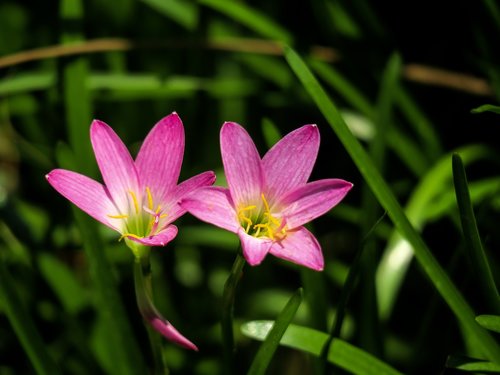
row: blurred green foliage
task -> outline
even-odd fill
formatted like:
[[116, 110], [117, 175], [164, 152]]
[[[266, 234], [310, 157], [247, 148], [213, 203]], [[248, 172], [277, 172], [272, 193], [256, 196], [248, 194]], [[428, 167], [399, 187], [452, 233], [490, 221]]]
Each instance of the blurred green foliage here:
[[[182, 118], [187, 136], [181, 180], [207, 169], [217, 172], [219, 186], [225, 183], [219, 152], [219, 129], [224, 121], [237, 121], [247, 128], [262, 154], [283, 135], [304, 124], [317, 123], [323, 140], [312, 179], [339, 177], [354, 183], [354, 188], [340, 205], [310, 225], [324, 249], [326, 271], [317, 274], [271, 257], [257, 267], [247, 267], [238, 286], [235, 303], [236, 362], [238, 373], [246, 372], [254, 362], [263, 338], [296, 289], [303, 287], [303, 300], [268, 367], [268, 373], [309, 374], [379, 371], [411, 373], [448, 373], [453, 368], [474, 371], [498, 369], [499, 363], [476, 361], [485, 357], [473, 335], [456, 322], [459, 315], [448, 308], [414, 258], [411, 246], [393, 225], [327, 121], [283, 56], [282, 43], [288, 43], [300, 54], [340, 112], [352, 133], [362, 144], [433, 255], [476, 314], [479, 325], [498, 332], [498, 296], [491, 292], [498, 281], [500, 234], [500, 194], [498, 136], [500, 77], [498, 42], [500, 11], [495, 1], [379, 5], [365, 0], [314, 0], [310, 2], [201, 0], [121, 0], [112, 2], [67, 0], [52, 3], [2, 0], [0, 10], [0, 375], [52, 373], [52, 365], [69, 374], [115, 374], [155, 372], [147, 335], [134, 301], [131, 254], [115, 234], [74, 209], [45, 182], [44, 175], [53, 168], [65, 167], [100, 179], [87, 132], [94, 117], [111, 125], [135, 155], [144, 136], [159, 119], [175, 110]], [[162, 341], [163, 354], [172, 374], [216, 374], [224, 371], [220, 326], [222, 289], [239, 246], [236, 236], [186, 216], [178, 220], [179, 235], [168, 247], [155, 249], [152, 255], [156, 307], [201, 349], [196, 354]], [[461, 155], [468, 179], [457, 198], [473, 210], [482, 247], [479, 254], [464, 237], [455, 196], [451, 153]], [[344, 317], [328, 353], [321, 352], [339, 312]], [[484, 288], [484, 269], [490, 269], [489, 288]], [[470, 192], [470, 202], [466, 202], [464, 188]]]

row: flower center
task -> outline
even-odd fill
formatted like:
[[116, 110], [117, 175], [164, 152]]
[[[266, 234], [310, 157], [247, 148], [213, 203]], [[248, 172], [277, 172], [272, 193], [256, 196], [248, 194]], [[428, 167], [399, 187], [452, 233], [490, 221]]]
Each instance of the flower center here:
[[267, 238], [280, 241], [286, 237], [286, 225], [285, 220], [272, 214], [268, 203], [263, 193], [261, 194], [262, 204], [259, 203], [259, 207], [256, 205], [250, 205], [239, 208], [237, 213], [240, 224], [245, 230], [246, 233], [257, 238]]
[[129, 202], [128, 213], [120, 213], [117, 215], [107, 215], [109, 218], [123, 220], [122, 227], [122, 235], [119, 240], [120, 240], [126, 237], [132, 237], [138, 239], [151, 236], [157, 234], [163, 227], [161, 224], [163, 219], [168, 216], [166, 213], [162, 213], [162, 208], [159, 204], [155, 208], [152, 194], [148, 186], [146, 187], [145, 192], [139, 199], [135, 192], [131, 191], [128, 191]]

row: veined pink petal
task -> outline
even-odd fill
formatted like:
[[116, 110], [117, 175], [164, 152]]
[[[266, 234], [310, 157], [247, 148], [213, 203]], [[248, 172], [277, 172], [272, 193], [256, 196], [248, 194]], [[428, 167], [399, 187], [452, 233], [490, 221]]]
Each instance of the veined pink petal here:
[[147, 246], [164, 246], [168, 243], [175, 238], [178, 232], [178, 228], [174, 225], [168, 225], [168, 226], [155, 235], [142, 238], [138, 238], [131, 236], [127, 236], [128, 240], [129, 239]]
[[320, 142], [320, 137], [318, 129], [316, 125], [306, 125], [289, 133], [271, 148], [262, 159], [262, 164], [267, 186], [268, 200], [272, 202], [283, 194], [296, 187], [306, 183], [309, 178], [316, 160]]
[[282, 241], [274, 243], [269, 252], [275, 256], [318, 271], [324, 270], [324, 260], [320, 245], [312, 233], [303, 227], [299, 227], [292, 231], [288, 231], [286, 236]]
[[199, 219], [217, 226], [232, 232], [237, 233], [241, 227], [237, 219], [237, 215], [231, 201], [230, 193], [226, 188], [218, 187], [206, 187], [199, 189], [182, 199], [179, 204], [184, 209]]
[[221, 130], [220, 139], [222, 160], [226, 177], [232, 198], [236, 206], [252, 204], [252, 202], [260, 201], [263, 184], [263, 175], [260, 156], [251, 138], [244, 128], [237, 124], [232, 122], [225, 122]]
[[213, 185], [216, 179], [215, 173], [211, 171], [207, 171], [192, 177], [178, 185], [173, 195], [171, 207], [168, 211], [168, 221], [172, 222], [184, 214], [186, 210], [178, 204], [180, 200], [199, 188]]
[[339, 203], [353, 186], [351, 183], [340, 179], [325, 179], [312, 182], [299, 187], [287, 194], [280, 202], [283, 206], [282, 214], [286, 219], [287, 226], [291, 229], [298, 227], [322, 215]]
[[197, 346], [190, 341], [177, 331], [170, 322], [165, 319], [160, 315], [154, 316], [145, 318], [152, 327], [166, 338], [171, 341], [179, 345], [188, 349], [198, 351]]
[[163, 202], [169, 193], [175, 189], [180, 172], [184, 150], [184, 130], [182, 122], [178, 115], [174, 112], [159, 121], [148, 134], [143, 143], [136, 158], [135, 163], [141, 182], [143, 188], [149, 187], [153, 195], [154, 201]]
[[243, 254], [248, 263], [253, 266], [260, 264], [263, 260], [269, 251], [272, 245], [273, 245], [273, 241], [268, 239], [258, 238], [248, 235], [241, 227], [238, 233], [239, 238], [240, 238]]
[[112, 223], [112, 221], [107, 215], [117, 214], [117, 210], [110, 198], [106, 187], [88, 177], [75, 172], [62, 169], [55, 169], [45, 176], [47, 181], [63, 196], [92, 217], [113, 229], [118, 230]]
[[128, 210], [128, 192], [131, 191], [137, 194], [139, 186], [138, 177], [132, 157], [123, 143], [111, 127], [99, 120], [94, 120], [91, 126], [90, 133], [91, 140], [97, 162], [105, 184], [110, 193], [113, 200], [120, 210], [124, 211]]

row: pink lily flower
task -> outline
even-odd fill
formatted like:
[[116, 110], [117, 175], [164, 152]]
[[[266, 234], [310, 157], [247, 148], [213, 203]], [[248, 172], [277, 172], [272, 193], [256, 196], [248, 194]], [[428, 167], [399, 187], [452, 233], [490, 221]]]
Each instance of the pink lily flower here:
[[111, 127], [99, 120], [94, 120], [90, 129], [91, 142], [105, 185], [78, 173], [61, 169], [52, 170], [46, 177], [49, 183], [62, 195], [82, 210], [97, 220], [120, 233], [122, 238], [147, 246], [164, 246], [177, 235], [177, 226], [170, 224], [186, 212], [178, 203], [181, 198], [199, 188], [214, 184], [215, 174], [210, 171], [199, 174], [177, 185], [184, 153], [184, 131], [182, 121], [175, 112], [159, 121], [148, 134], [134, 162], [126, 147]]
[[324, 269], [324, 260], [320, 246], [316, 238], [303, 225], [328, 211], [341, 201], [353, 185], [341, 179], [325, 179], [307, 183], [317, 157], [320, 140], [319, 132], [316, 125], [306, 125], [288, 134], [270, 149], [262, 159], [249, 135], [244, 128], [234, 122], [225, 122], [221, 130], [220, 139], [222, 160], [229, 189], [218, 187], [205, 187], [181, 200], [180, 205], [199, 219], [235, 233], [239, 236], [244, 256], [250, 265], [259, 265], [268, 253], [278, 257], [318, 271]]
[[[201, 187], [212, 185], [215, 181], [215, 174], [210, 171], [199, 174], [177, 185], [184, 153], [184, 129], [180, 117], [174, 112], [159, 121], [147, 135], [134, 162], [126, 147], [111, 127], [99, 120], [94, 120], [90, 129], [90, 137], [95, 156], [104, 181], [104, 185], [76, 172], [60, 169], [52, 170], [46, 177], [49, 183], [62, 195], [90, 216], [120, 233], [135, 256], [136, 267], [143, 260], [148, 260], [149, 246], [164, 246], [176, 236], [178, 229], [171, 223], [187, 211], [178, 204], [180, 199]], [[135, 272], [136, 291], [139, 310], [146, 321], [163, 336], [179, 345], [192, 350], [198, 350], [196, 346], [178, 332], [155, 308], [149, 296], [141, 272]]]

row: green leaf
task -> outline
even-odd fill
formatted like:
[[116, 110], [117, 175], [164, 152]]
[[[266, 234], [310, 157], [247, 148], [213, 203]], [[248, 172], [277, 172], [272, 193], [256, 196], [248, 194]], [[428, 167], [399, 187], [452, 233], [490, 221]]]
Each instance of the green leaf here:
[[[399, 375], [401, 373], [382, 361], [368, 353], [340, 339], [334, 339], [327, 357], [329, 362], [354, 374], [373, 375]], [[292, 324], [290, 324], [281, 339], [280, 344], [284, 346], [300, 350], [316, 356], [320, 355], [322, 349], [328, 338], [328, 334], [313, 329]], [[270, 330], [273, 326], [274, 321], [251, 321], [242, 325], [241, 329], [244, 335], [259, 340], [264, 340]]]
[[17, 292], [14, 280], [7, 268], [4, 259], [0, 259], [0, 296], [2, 300], [2, 307], [17, 336], [31, 363], [36, 371], [40, 375], [53, 375], [61, 374], [56, 364], [47, 351], [47, 346], [43, 341], [32, 319]]
[[190, 246], [212, 246], [219, 249], [234, 252], [239, 243], [238, 237], [233, 233], [222, 230], [216, 227], [204, 225], [197, 226], [184, 226], [182, 231], [179, 231], [176, 241], [181, 245]]
[[414, 100], [402, 86], [400, 86], [395, 99], [398, 107], [401, 111], [403, 116], [405, 116], [410, 125], [413, 126], [414, 130], [419, 137], [424, 147], [422, 147], [428, 154], [430, 160], [436, 160], [442, 153], [442, 148], [439, 141], [439, 137], [433, 125], [423, 112], [417, 105]]
[[275, 23], [273, 19], [241, 2], [228, 1], [224, 0], [199, 0], [199, 3], [215, 10], [225, 15], [246, 26], [262, 36], [268, 38], [288, 43], [292, 43], [292, 37], [290, 33], [282, 27]]
[[476, 317], [476, 321], [483, 327], [491, 331], [495, 332], [500, 333], [500, 316], [494, 315], [480, 315]]
[[39, 72], [35, 73], [27, 73], [15, 75], [4, 79], [0, 82], [0, 95], [4, 96], [17, 94], [35, 90], [44, 90], [55, 85], [56, 81], [55, 73], [47, 72]]
[[[405, 213], [415, 229], [422, 230], [428, 220], [437, 218], [437, 214], [444, 215], [448, 210], [434, 211], [438, 205], [437, 199], [453, 193], [452, 180], [452, 171], [449, 165], [450, 153], [439, 159], [431, 169], [421, 178], [419, 183], [412, 192], [405, 208]], [[380, 315], [383, 320], [388, 319], [407, 271], [414, 254], [411, 244], [400, 234], [396, 230], [391, 237], [385, 249], [378, 267], [376, 280]], [[458, 150], [467, 164], [484, 158], [494, 157], [490, 150], [483, 146], [475, 145], [469, 145]]]
[[374, 106], [370, 102], [370, 101], [357, 87], [352, 84], [332, 66], [324, 62], [314, 59], [308, 61], [311, 66], [318, 75], [322, 79], [335, 90], [354, 108], [362, 113], [366, 116], [373, 119], [375, 110]]
[[167, 1], [159, 0], [140, 0], [162, 14], [168, 17], [190, 31], [194, 31], [198, 24], [198, 8], [195, 4], [186, 1], [172, 0]]
[[263, 343], [260, 347], [256, 355], [248, 372], [248, 375], [254, 375], [265, 374], [268, 367], [284, 333], [285, 333], [302, 301], [302, 289], [299, 288], [290, 299], [282, 311], [278, 316], [272, 327], [267, 334]]
[[500, 301], [498, 292], [488, 260], [487, 256], [482, 245], [471, 201], [466, 174], [462, 160], [458, 154], [453, 154], [452, 160], [454, 181], [457, 201], [460, 213], [460, 217], [466, 246], [466, 251], [471, 261], [471, 266], [479, 280], [479, 289], [482, 291], [484, 300], [494, 313], [500, 313]]
[[491, 374], [496, 373], [500, 373], [500, 364], [495, 363], [478, 359], [460, 356], [449, 356], [446, 362], [446, 367], [464, 371], [468, 372], [483, 373], [487, 373]]
[[267, 147], [270, 148], [280, 140], [282, 136], [278, 128], [270, 119], [266, 118], [265, 117], [262, 121], [261, 127]]
[[491, 104], [486, 104], [471, 110], [471, 113], [476, 114], [486, 112], [491, 112], [495, 113], [500, 114], [500, 106], [490, 105]]
[[452, 282], [444, 270], [434, 257], [420, 235], [411, 224], [391, 190], [374, 165], [371, 159], [358, 141], [351, 133], [335, 106], [301, 58], [289, 47], [284, 48], [285, 57], [293, 70], [324, 116], [342, 143], [379, 202], [386, 211], [398, 230], [413, 247], [415, 256], [420, 264], [422, 269], [466, 330], [468, 334], [475, 337], [480, 349], [487, 358], [500, 363], [500, 348], [494, 339], [475, 322], [472, 309]]
[[71, 271], [65, 264], [53, 256], [47, 253], [41, 253], [38, 257], [38, 263], [42, 274], [47, 282], [52, 288], [64, 307], [65, 310], [71, 314], [76, 314], [88, 305], [88, 296]]

